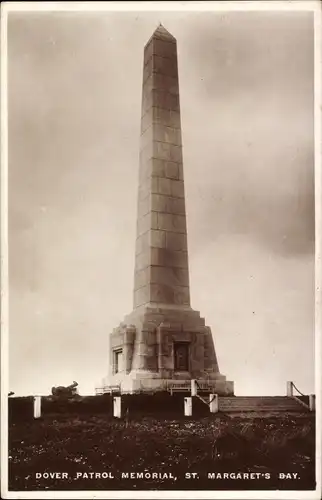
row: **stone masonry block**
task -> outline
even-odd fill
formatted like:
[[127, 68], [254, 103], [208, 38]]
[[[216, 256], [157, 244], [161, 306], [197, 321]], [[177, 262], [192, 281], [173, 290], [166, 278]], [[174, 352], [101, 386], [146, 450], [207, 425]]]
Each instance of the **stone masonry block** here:
[[176, 128], [180, 128], [181, 127], [180, 118], [180, 113], [176, 111], [165, 109], [154, 107], [152, 109], [153, 119], [154, 124], [155, 123], [159, 123], [170, 127]]
[[165, 178], [158, 178], [157, 181], [157, 189], [156, 193], [160, 194], [161, 195], [167, 195], [171, 196], [171, 179]]
[[158, 213], [156, 212], [151, 212], [150, 210], [150, 212], [143, 216], [138, 218], [137, 223], [137, 235], [140, 236], [146, 232], [151, 229], [162, 229], [158, 227], [159, 222], [158, 221]]
[[153, 46], [153, 42], [154, 42], [153, 38], [151, 38], [146, 45], [144, 49], [144, 66], [152, 56], [154, 47]]
[[180, 146], [175, 145], [171, 144], [170, 147], [170, 160], [178, 163], [182, 163], [183, 159], [182, 158], [182, 147]]
[[138, 208], [137, 217], [140, 218], [146, 215], [150, 211], [151, 207], [151, 194], [144, 199], [143, 200], [139, 200], [138, 204]]
[[144, 65], [143, 72], [143, 86], [145, 82], [149, 77], [152, 73], [153, 71], [153, 59], [151, 58], [150, 57]]
[[[162, 74], [167, 76], [178, 77], [178, 73], [177, 62], [176, 58], [169, 58], [161, 57], [157, 55], [154, 55], [153, 60], [153, 72], [155, 73]], [[146, 67], [149, 64], [147, 63]]]
[[189, 305], [190, 301], [189, 296], [189, 291], [188, 287], [173, 287], [161, 284], [151, 284], [151, 294], [150, 298], [151, 302], [165, 303], [179, 305]]
[[157, 177], [153, 176], [151, 179], [151, 193], [154, 194], [158, 194], [159, 192], [158, 184], [159, 180]]
[[184, 323], [183, 326], [183, 331], [193, 333], [201, 333], [203, 328], [198, 322], [191, 322], [187, 323]]
[[124, 341], [124, 335], [123, 331], [120, 330], [116, 330], [118, 331], [110, 335], [111, 348], [112, 347], [114, 348], [122, 345]]
[[174, 179], [179, 179], [179, 170], [180, 164], [173, 162], [165, 162], [165, 177], [171, 178]]
[[166, 232], [158, 230], [152, 230], [148, 233], [149, 235], [149, 242], [151, 247], [164, 248], [166, 247]]
[[154, 132], [154, 127], [148, 127], [141, 135], [140, 142], [141, 150], [142, 150], [151, 144], [153, 140]]
[[153, 131], [153, 138], [157, 141], [169, 143], [174, 145], [181, 146], [181, 133], [180, 129], [175, 128], [166, 126], [161, 124], [154, 124]]
[[144, 163], [150, 160], [154, 155], [154, 142], [150, 142], [152, 143], [147, 143], [145, 147], [144, 148], [140, 148], [140, 156], [139, 158], [140, 164]]
[[151, 171], [152, 169], [152, 176], [159, 177], [163, 177], [170, 178], [178, 180], [179, 178], [179, 164], [171, 161], [162, 160], [153, 158], [151, 162], [152, 164]]
[[148, 231], [151, 227], [151, 212], [150, 212], [145, 215], [138, 217], [137, 222], [137, 233], [138, 237], [142, 235]]
[[171, 157], [171, 144], [159, 142], [154, 142], [153, 145], [153, 157], [158, 159], [170, 161], [174, 159], [172, 158]]
[[179, 90], [178, 79], [174, 77], [154, 73], [151, 77], [150, 77], [152, 81], [151, 85], [156, 89], [161, 90], [166, 90], [172, 94], [179, 95]]
[[153, 152], [152, 156], [158, 159], [180, 163], [182, 162], [182, 150], [181, 146], [177, 146], [169, 143], [153, 141]]
[[176, 285], [174, 292], [174, 303], [180, 305], [190, 305], [190, 294], [189, 287], [177, 286]]
[[153, 42], [153, 54], [159, 55], [163, 57], [172, 58], [176, 60], [177, 56], [177, 52], [176, 43], [171, 43], [171, 42], [158, 39], [154, 39]]
[[138, 271], [145, 268], [150, 265], [150, 252], [151, 251], [147, 250], [135, 256], [135, 270]]
[[134, 291], [134, 301], [135, 307], [137, 307], [146, 303], [149, 302], [150, 296], [150, 292], [149, 294], [150, 289], [148, 286], [144, 286]]
[[[142, 96], [141, 107], [141, 115], [143, 115], [152, 107], [153, 103], [153, 92], [152, 88], [150, 91], [148, 88], [145, 88]], [[149, 80], [148, 78], [147, 83]]]
[[151, 191], [151, 185], [152, 183], [151, 178], [148, 177], [143, 179], [142, 180], [139, 185], [138, 194], [138, 199], [139, 201], [143, 201], [147, 197], [150, 195]]
[[170, 250], [180, 250], [187, 251], [187, 235], [182, 233], [168, 232], [166, 232], [166, 248]]
[[151, 175], [154, 177], [164, 177], [165, 171], [165, 164], [164, 166], [165, 161], [164, 160], [160, 160], [153, 158], [152, 157], [151, 164]]
[[[152, 110], [152, 122], [155, 123], [159, 123], [168, 126], [172, 126], [171, 123], [171, 112], [170, 110], [153, 107]], [[179, 128], [181, 127], [176, 127]]]
[[151, 248], [151, 265], [164, 266], [173, 267], [184, 268], [188, 269], [188, 252], [168, 250], [161, 248]]
[[172, 371], [174, 367], [174, 365], [173, 361], [172, 356], [171, 357], [170, 354], [161, 357], [160, 363], [164, 370], [167, 370]]
[[142, 97], [144, 97], [144, 93], [145, 94], [152, 91], [155, 88], [154, 79], [155, 74], [152, 73], [145, 81], [143, 85]]
[[189, 287], [189, 274], [188, 269], [163, 267], [164, 266], [151, 266], [150, 271], [150, 279], [151, 283], [162, 284], [170, 286], [176, 286]]
[[164, 195], [152, 194], [151, 197], [151, 210], [164, 213], [176, 214], [185, 215], [185, 204], [183, 198], [175, 198], [168, 196]]
[[146, 82], [143, 91], [142, 99], [141, 104], [141, 112], [142, 116], [146, 115], [152, 107], [176, 112], [180, 113], [180, 102], [179, 95], [168, 91], [169, 90], [164, 90], [153, 88], [153, 81], [150, 76]]
[[184, 179], [183, 164], [181, 163], [182, 164], [178, 164], [179, 176], [179, 180], [183, 180]]
[[[173, 328], [172, 327], [173, 332], [171, 336], [171, 339], [172, 343], [175, 342], [185, 341], [186, 342], [192, 342], [192, 338], [190, 333], [180, 331], [183, 330], [180, 328], [179, 332], [177, 327]], [[174, 325], [173, 323], [170, 325]]]
[[151, 93], [149, 92], [145, 95], [143, 100], [144, 104], [144, 110], [148, 109], [153, 106], [159, 108], [173, 110], [179, 112], [180, 110], [180, 106], [179, 95], [171, 93], [165, 90], [152, 89]]
[[141, 134], [142, 134], [148, 129], [146, 128], [152, 127], [153, 119], [153, 108], [151, 108], [142, 116], [141, 121]]
[[[149, 190], [148, 192], [150, 192], [149, 186], [150, 188], [151, 182], [150, 178], [152, 175], [152, 168], [153, 162], [152, 164], [153, 159], [150, 159], [144, 163], [142, 162], [139, 167], [139, 182], [140, 186], [147, 184], [147, 186]], [[140, 196], [140, 191], [139, 194]]]
[[140, 254], [146, 251], [148, 251], [149, 245], [149, 232], [147, 232], [143, 234], [136, 239], [136, 255]]
[[152, 346], [154, 346], [156, 343], [156, 334], [154, 326], [152, 331], [152, 329], [148, 329], [147, 331], [144, 331], [144, 341], [147, 345]]
[[[144, 52], [144, 66], [151, 59], [153, 55], [158, 55], [162, 57], [172, 58], [176, 58], [176, 43], [168, 39], [164, 39], [153, 37], [149, 41], [145, 47]], [[158, 37], [160, 36], [158, 33]]]
[[134, 285], [134, 289], [136, 290], [143, 287], [148, 285], [150, 281], [150, 267], [146, 267], [135, 272]]
[[161, 230], [182, 233], [186, 233], [186, 217], [182, 215], [177, 215], [165, 213], [157, 213], [157, 228]]
[[170, 117], [169, 126], [176, 128], [180, 128], [181, 126], [180, 113], [176, 111], [172, 110], [170, 110]]
[[185, 195], [184, 190], [184, 182], [180, 180], [171, 180], [171, 195], [174, 197], [180, 198], [184, 199]]
[[151, 213], [150, 211], [151, 219], [151, 224], [150, 228], [154, 230], [158, 230], [159, 229], [158, 224], [158, 213], [153, 211]]
[[184, 185], [183, 181], [172, 179], [165, 177], [159, 177], [153, 176], [150, 182], [151, 184], [151, 194], [157, 194], [169, 196], [176, 198], [180, 198], [184, 200]]

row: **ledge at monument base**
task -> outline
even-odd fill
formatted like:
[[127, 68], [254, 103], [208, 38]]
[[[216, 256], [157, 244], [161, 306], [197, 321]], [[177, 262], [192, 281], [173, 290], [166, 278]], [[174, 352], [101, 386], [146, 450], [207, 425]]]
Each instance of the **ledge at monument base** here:
[[[188, 392], [190, 392], [191, 383], [191, 379], [187, 379], [178, 381], [178, 379], [169, 379], [151, 378], [151, 374], [146, 374], [146, 378], [141, 375], [137, 378], [130, 375], [123, 378], [120, 384], [121, 388], [121, 393], [126, 394], [126, 393], [130, 394], [144, 392], [155, 392], [169, 390], [174, 386], [174, 392], [177, 390], [176, 387], [181, 386], [186, 387]], [[212, 392], [221, 396], [230, 396], [234, 394], [234, 382], [223, 380], [217, 379], [219, 380], [212, 380], [210, 384], [207, 380], [199, 381], [199, 383], [208, 382]]]
[[[154, 373], [146, 370], [135, 370], [129, 374], [124, 376], [115, 375], [109, 378], [106, 378], [103, 384], [106, 388], [119, 386], [121, 394], [132, 394], [144, 392], [147, 393], [153, 393], [161, 391], [177, 392], [181, 389], [190, 392], [191, 388], [191, 380], [188, 373], [183, 373], [179, 375], [180, 379], [176, 373], [176, 378], [165, 379], [160, 377], [158, 373]], [[212, 378], [197, 379], [198, 387], [198, 392], [211, 392], [223, 396], [234, 396], [234, 381], [227, 381], [225, 376], [220, 374], [211, 374]]]

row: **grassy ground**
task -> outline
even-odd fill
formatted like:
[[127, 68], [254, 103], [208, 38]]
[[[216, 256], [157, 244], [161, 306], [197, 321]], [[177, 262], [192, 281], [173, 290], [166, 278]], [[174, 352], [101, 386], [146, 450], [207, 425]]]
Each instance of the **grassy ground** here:
[[[229, 419], [215, 415], [194, 419], [185, 418], [169, 419], [137, 416], [128, 420], [119, 420], [103, 416], [79, 416], [69, 415], [46, 416], [36, 421], [10, 423], [9, 429], [9, 490], [66, 490], [169, 489], [187, 490], [254, 489], [314, 489], [315, 422], [312, 416], [297, 417], [290, 415], [262, 419], [258, 418], [239, 418]], [[231, 478], [211, 479], [207, 473], [248, 472], [256, 473], [253, 479], [235, 479]], [[125, 479], [120, 476], [125, 472], [160, 473], [159, 478]], [[69, 476], [64, 479], [36, 479], [36, 472], [65, 472]], [[105, 471], [113, 475], [114, 479], [76, 477], [78, 473], [101, 473]], [[296, 479], [279, 479], [280, 473], [297, 473]], [[186, 473], [195, 473], [195, 479], [186, 479]], [[171, 473], [175, 479], [162, 477], [162, 473]]]

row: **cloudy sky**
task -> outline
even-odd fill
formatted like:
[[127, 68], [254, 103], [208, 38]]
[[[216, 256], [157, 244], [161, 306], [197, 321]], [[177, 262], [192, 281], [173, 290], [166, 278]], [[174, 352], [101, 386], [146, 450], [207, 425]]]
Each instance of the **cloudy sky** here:
[[9, 179], [10, 389], [18, 394], [49, 393], [51, 386], [79, 381], [81, 393], [90, 393], [107, 371], [109, 333], [132, 309], [143, 47], [160, 21], [177, 38], [192, 304], [212, 328], [221, 371], [235, 382], [236, 394], [285, 394], [286, 380], [293, 380], [302, 391], [314, 392], [314, 182], [313, 115], [313, 21], [311, 13], [274, 12], [162, 13], [113, 13], [103, 12], [36, 13], [9, 13], [8, 30], [9, 124]]

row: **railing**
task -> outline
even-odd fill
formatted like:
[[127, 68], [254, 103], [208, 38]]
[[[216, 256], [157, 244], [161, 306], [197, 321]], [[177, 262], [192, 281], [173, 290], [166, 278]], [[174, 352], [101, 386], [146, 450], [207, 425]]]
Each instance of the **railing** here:
[[111, 386], [97, 387], [95, 389], [95, 394], [97, 395], [110, 394], [117, 393], [121, 391], [121, 386], [119, 385], [109, 385]]
[[[211, 408], [213, 412], [218, 410], [218, 395], [214, 393], [214, 386], [208, 380], [207, 382], [203, 381], [197, 382], [199, 381], [195, 380], [196, 389], [195, 394], [198, 399]], [[210, 397], [209, 401], [205, 400], [202, 396], [198, 394], [198, 389], [203, 392], [208, 392], [210, 393]]]
[[[167, 389], [172, 396], [174, 392], [181, 392], [190, 393], [190, 397], [185, 397], [185, 415], [191, 415], [192, 409], [192, 397], [196, 397], [209, 407], [211, 413], [215, 413], [218, 412], [218, 396], [215, 392], [214, 384], [211, 384], [210, 381], [201, 381], [199, 382], [195, 379], [193, 379], [189, 382], [183, 381], [173, 382], [167, 383]], [[210, 394], [209, 401], [205, 400], [198, 392], [198, 390], [204, 393], [206, 392]]]
[[[190, 392], [191, 390], [191, 382], [182, 381], [182, 383], [179, 379], [177, 382], [169, 382], [166, 387], [168, 391], [172, 394], [175, 392]], [[197, 382], [199, 381], [195, 380], [196, 386], [198, 390], [202, 392], [213, 393], [215, 389], [213, 384], [210, 383], [212, 382], [204, 381]]]
[[175, 392], [189, 392], [191, 388], [191, 384], [186, 382], [182, 382], [178, 381], [179, 382], [175, 382], [167, 383], [167, 391], [169, 391], [171, 395]]
[[207, 392], [212, 393], [215, 389], [213, 384], [209, 381], [202, 381], [198, 382], [196, 379], [195, 381], [197, 388], [198, 389], [203, 392]]
[[301, 392], [296, 386], [292, 380], [291, 383], [291, 384], [294, 389], [302, 396], [305, 397], [306, 395]]
[[[315, 396], [313, 395], [306, 395], [301, 392], [294, 383], [293, 381], [289, 381], [288, 383], [287, 381], [287, 396], [291, 397], [308, 410], [313, 411], [315, 410]], [[304, 397], [308, 397], [309, 401], [309, 403], [308, 404], [301, 399], [296, 395], [294, 394], [293, 389], [295, 389], [300, 396]]]

